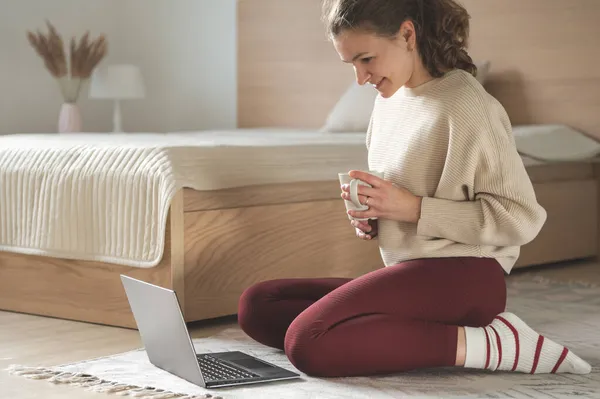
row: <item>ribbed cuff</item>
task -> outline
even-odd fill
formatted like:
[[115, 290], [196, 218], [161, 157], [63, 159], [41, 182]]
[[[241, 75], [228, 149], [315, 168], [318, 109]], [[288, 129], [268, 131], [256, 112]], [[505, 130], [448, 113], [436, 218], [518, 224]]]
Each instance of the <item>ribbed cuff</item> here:
[[421, 205], [421, 215], [417, 225], [417, 234], [423, 236], [441, 238], [445, 238], [460, 242], [471, 243], [479, 233], [482, 215], [481, 206], [478, 202], [470, 201], [455, 201], [444, 199], [429, 197], [423, 197]]
[[465, 334], [466, 355], [464, 367], [469, 368], [484, 369], [487, 353], [487, 341], [484, 329], [482, 328], [468, 327], [464, 326]]

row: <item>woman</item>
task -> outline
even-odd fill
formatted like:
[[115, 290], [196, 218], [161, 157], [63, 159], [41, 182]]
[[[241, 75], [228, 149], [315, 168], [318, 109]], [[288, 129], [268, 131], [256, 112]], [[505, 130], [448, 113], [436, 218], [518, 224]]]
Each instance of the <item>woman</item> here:
[[[503, 107], [475, 80], [476, 68], [466, 50], [469, 27], [467, 11], [452, 0], [326, 0], [324, 6], [324, 22], [340, 58], [354, 67], [358, 84], [373, 84], [379, 93], [366, 137], [370, 170], [383, 170], [385, 179], [352, 170], [352, 175], [371, 184], [373, 188], [360, 187], [361, 202], [370, 208], [364, 212], [348, 212], [355, 217], [378, 217], [378, 222], [367, 223], [351, 221], [359, 238], [370, 240], [377, 237], [385, 267], [355, 279], [288, 279], [263, 282], [249, 288], [239, 300], [239, 324], [250, 337], [268, 346], [284, 349], [293, 365], [308, 375], [327, 377], [350, 376], [400, 372], [419, 368], [450, 366], [531, 373], [590, 373], [590, 365], [561, 345], [539, 335], [517, 316], [505, 311], [506, 293], [504, 274], [510, 272], [518, 256], [520, 247], [536, 237], [547, 217], [544, 209], [538, 205], [532, 185], [512, 140], [510, 121]], [[348, 187], [342, 186], [342, 198], [349, 199]]]

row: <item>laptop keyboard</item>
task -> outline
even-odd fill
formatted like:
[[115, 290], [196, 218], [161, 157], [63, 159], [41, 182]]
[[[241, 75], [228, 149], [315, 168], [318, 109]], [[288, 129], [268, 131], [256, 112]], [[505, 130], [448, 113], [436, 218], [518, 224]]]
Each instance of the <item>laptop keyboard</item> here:
[[200, 367], [205, 380], [214, 381], [233, 380], [248, 379], [260, 377], [258, 374], [252, 373], [234, 365], [225, 363], [218, 359], [209, 355], [197, 355]]

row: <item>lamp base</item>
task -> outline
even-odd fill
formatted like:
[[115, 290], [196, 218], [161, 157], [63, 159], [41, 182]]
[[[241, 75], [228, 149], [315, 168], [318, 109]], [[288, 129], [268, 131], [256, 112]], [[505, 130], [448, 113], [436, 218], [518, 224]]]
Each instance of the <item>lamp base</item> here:
[[82, 128], [82, 121], [81, 114], [79, 106], [75, 103], [63, 103], [60, 110], [58, 125], [58, 133], [70, 133], [81, 132]]
[[123, 133], [122, 122], [121, 109], [120, 104], [120, 100], [116, 99], [115, 101], [114, 99], [113, 121], [113, 133]]

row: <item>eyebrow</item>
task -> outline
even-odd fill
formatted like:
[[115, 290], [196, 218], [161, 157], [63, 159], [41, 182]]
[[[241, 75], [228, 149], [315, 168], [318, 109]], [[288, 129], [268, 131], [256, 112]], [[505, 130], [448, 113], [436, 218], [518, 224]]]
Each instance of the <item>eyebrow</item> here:
[[360, 53], [354, 56], [351, 61], [349, 61], [343, 60], [344, 63], [349, 63], [354, 61], [360, 57], [366, 54], [367, 54], [367, 52], [363, 52], [361, 53]]

